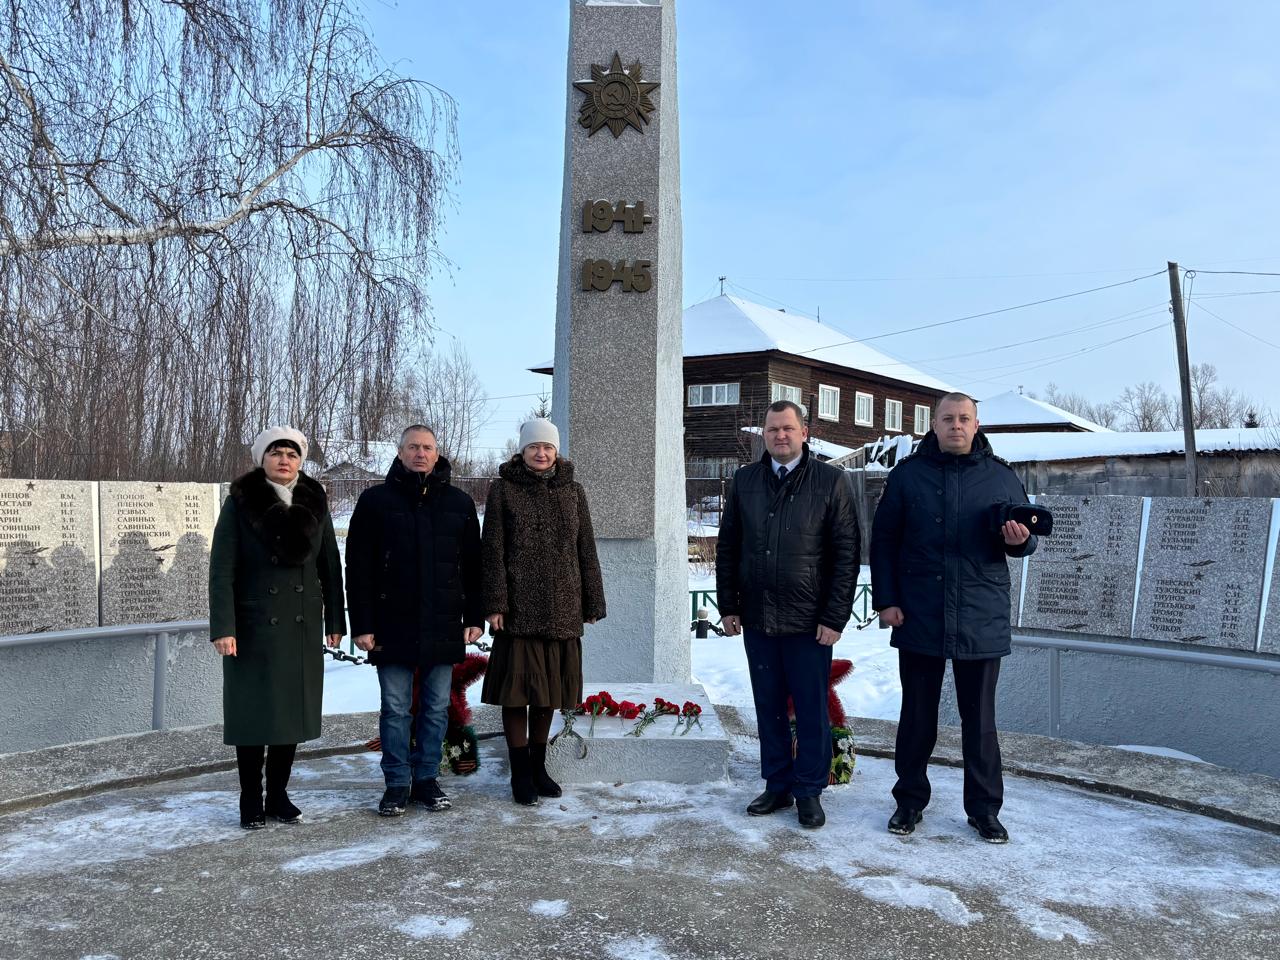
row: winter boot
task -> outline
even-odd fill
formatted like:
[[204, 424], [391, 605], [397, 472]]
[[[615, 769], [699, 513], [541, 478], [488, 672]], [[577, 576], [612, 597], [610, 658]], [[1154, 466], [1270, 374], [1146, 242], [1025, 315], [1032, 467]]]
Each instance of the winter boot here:
[[562, 796], [562, 789], [549, 775], [546, 770], [545, 764], [547, 749], [547, 744], [530, 743], [529, 748], [531, 763], [532, 781], [537, 793], [542, 797], [555, 798]]
[[378, 810], [379, 816], [390, 817], [399, 817], [405, 813], [409, 798], [411, 788], [407, 786], [388, 786], [379, 804]]
[[523, 805], [533, 805], [538, 803], [538, 792], [534, 784], [532, 776], [530, 750], [529, 746], [519, 747], [509, 747], [509, 754], [511, 770], [511, 785], [513, 797], [516, 803]]
[[299, 822], [302, 813], [290, 800], [286, 790], [297, 745], [273, 745], [268, 748], [266, 756], [266, 800], [264, 810], [265, 814], [285, 824], [293, 824]]
[[266, 826], [263, 802], [262, 781], [264, 746], [236, 746], [238, 773], [241, 791], [239, 804], [240, 812], [240, 823], [242, 828], [251, 830], [260, 829]]
[[410, 800], [422, 805], [429, 811], [436, 812], [450, 809], [452, 805], [451, 800], [440, 787], [436, 778], [414, 781], [411, 789]]

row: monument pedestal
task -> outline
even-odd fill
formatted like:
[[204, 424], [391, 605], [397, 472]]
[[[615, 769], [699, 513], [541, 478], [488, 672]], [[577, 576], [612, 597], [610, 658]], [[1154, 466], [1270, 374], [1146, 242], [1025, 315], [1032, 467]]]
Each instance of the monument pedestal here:
[[[698, 684], [649, 684], [623, 683], [594, 685], [583, 692], [586, 697], [605, 689], [617, 701], [627, 700], [651, 706], [657, 696], [681, 705], [690, 700], [702, 708], [700, 723], [684, 734], [676, 730], [676, 716], [663, 716], [648, 726], [640, 736], [629, 735], [639, 721], [601, 715], [596, 718], [592, 735], [587, 734], [592, 725], [590, 716], [575, 716], [572, 730], [583, 739], [561, 735], [548, 750], [547, 770], [559, 783], [612, 783], [650, 780], [674, 783], [703, 783], [727, 778], [730, 742], [703, 687]], [[552, 726], [553, 739], [563, 729], [562, 717], [557, 713]]]

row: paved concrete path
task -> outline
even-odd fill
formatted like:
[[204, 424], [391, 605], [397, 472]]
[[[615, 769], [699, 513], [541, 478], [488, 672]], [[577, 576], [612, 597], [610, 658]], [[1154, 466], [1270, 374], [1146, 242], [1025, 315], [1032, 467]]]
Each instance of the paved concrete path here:
[[827, 792], [828, 827], [802, 832], [791, 811], [755, 820], [741, 808], [758, 789], [752, 740], [737, 740], [730, 780], [700, 788], [647, 783], [574, 787], [562, 799], [523, 809], [511, 803], [497, 741], [486, 742], [481, 773], [443, 781], [457, 803], [452, 811], [385, 820], [373, 813], [381, 790], [375, 755], [318, 757], [298, 764], [292, 792], [307, 822], [246, 834], [236, 823], [234, 774], [221, 771], [170, 782], [110, 790], [0, 816], [0, 959], [185, 958], [624, 958], [630, 960], [713, 958], [1035, 958], [1088, 957], [1268, 958], [1280, 956], [1280, 836], [1202, 816], [1037, 780], [1010, 776], [1004, 820], [1014, 838], [1006, 847], [979, 843], [961, 813], [959, 771], [940, 767], [926, 821], [911, 839], [885, 833], [893, 768], [885, 759], [860, 757], [854, 784]]

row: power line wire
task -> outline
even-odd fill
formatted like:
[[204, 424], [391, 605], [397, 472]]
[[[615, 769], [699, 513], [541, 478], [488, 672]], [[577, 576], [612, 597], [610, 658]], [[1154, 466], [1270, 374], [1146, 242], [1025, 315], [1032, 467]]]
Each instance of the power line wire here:
[[[1025, 373], [1064, 359], [1074, 358], [1158, 330], [1168, 328], [1164, 322], [1112, 340], [1064, 353], [1008, 365], [1001, 365], [976, 369], [982, 372], [993, 370], [1006, 370], [1010, 373]], [[965, 378], [965, 374], [953, 371], [947, 371], [949, 376]]]
[[[1229, 270], [1193, 270], [1196, 272], [1205, 274], [1228, 275], [1261, 276], [1280, 277], [1280, 272], [1243, 271]], [[1188, 268], [1189, 271], [1195, 268]]]
[[841, 346], [867, 342], [953, 324], [997, 315], [1086, 295], [1135, 283], [1167, 274], [1164, 269], [1149, 274], [1113, 283], [1030, 302], [964, 316], [863, 338], [857, 338], [818, 347], [802, 352], [806, 355]]
[[1280, 293], [1280, 289], [1271, 289], [1267, 290], [1241, 291], [1210, 293], [1202, 294], [1199, 300], [1208, 299], [1215, 299], [1275, 294]]
[[1196, 302], [1200, 310], [1230, 327], [1260, 342], [1273, 348], [1280, 349], [1280, 344], [1275, 343], [1266, 339], [1243, 328], [1212, 311], [1201, 303]]
[[1115, 322], [1126, 322], [1146, 318], [1167, 311], [1167, 302], [1161, 303], [1093, 322], [1082, 326], [1043, 336], [959, 354], [953, 354], [923, 359], [904, 360], [883, 364], [866, 364], [866, 368], [902, 365], [920, 365], [940, 360], [944, 361], [997, 352], [1018, 347], [1060, 338], [1096, 329]]
[[1096, 270], [1047, 273], [969, 275], [833, 277], [791, 277], [747, 276], [742, 279], [776, 282], [817, 283], [857, 283], [947, 281], [1024, 279], [1038, 279], [1077, 276], [1085, 276], [1120, 273], [1128, 273], [1142, 267], [1128, 267]]
[[[836, 277], [773, 277], [760, 275], [746, 276], [741, 279], [752, 281], [827, 283], [862, 283], [985, 280], [1028, 279], [1101, 275], [1111, 273], [1129, 273], [1142, 267], [1128, 267], [1073, 271], [1009, 274], [888, 276]], [[1209, 261], [1213, 263], [1246, 263], [1275, 261], [1278, 257], [1262, 257], [1234, 260]], [[1227, 273], [1244, 271], [1207, 271], [1201, 271]]]

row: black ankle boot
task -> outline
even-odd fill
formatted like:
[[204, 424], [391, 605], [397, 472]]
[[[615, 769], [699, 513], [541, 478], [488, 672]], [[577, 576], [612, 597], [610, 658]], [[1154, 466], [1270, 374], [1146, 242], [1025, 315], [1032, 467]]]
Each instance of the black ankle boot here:
[[299, 822], [302, 813], [290, 800], [286, 790], [297, 745], [273, 745], [266, 751], [266, 802], [264, 808], [265, 814], [285, 824], [293, 824]]
[[266, 825], [263, 802], [262, 777], [264, 748], [260, 746], [240, 746], [236, 748], [238, 773], [241, 791], [239, 805], [241, 826], [245, 829], [260, 829]]
[[530, 750], [529, 746], [519, 747], [509, 747], [509, 754], [511, 769], [511, 785], [513, 797], [516, 803], [523, 805], [533, 805], [538, 803], [538, 792], [534, 784], [532, 775]]
[[562, 789], [548, 774], [545, 765], [547, 749], [547, 743], [539, 744], [529, 743], [529, 749], [531, 764], [532, 782], [538, 795], [543, 797], [554, 798], [562, 796]]

